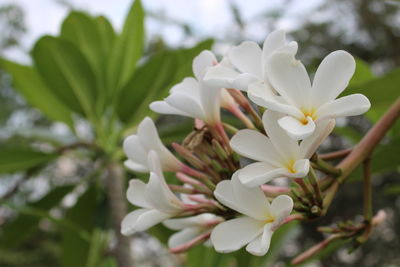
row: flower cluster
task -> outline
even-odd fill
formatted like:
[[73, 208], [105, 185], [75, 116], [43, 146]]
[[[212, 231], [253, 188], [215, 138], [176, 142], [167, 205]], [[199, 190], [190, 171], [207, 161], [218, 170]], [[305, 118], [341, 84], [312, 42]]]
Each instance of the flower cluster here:
[[[332, 131], [335, 125], [335, 118], [362, 114], [369, 109], [370, 103], [364, 95], [356, 94], [337, 98], [346, 87], [355, 70], [355, 62], [352, 56], [344, 51], [334, 51], [322, 61], [316, 72], [312, 84], [303, 63], [296, 59], [297, 42], [286, 42], [285, 32], [277, 30], [269, 35], [261, 48], [254, 42], [245, 42], [233, 48], [219, 62], [211, 51], [203, 51], [193, 61], [193, 77], [186, 78], [170, 90], [170, 95], [163, 100], [151, 103], [150, 108], [157, 113], [187, 116], [194, 119], [194, 131], [188, 134], [181, 144], [172, 143], [176, 156], [162, 143], [152, 120], [146, 117], [139, 125], [137, 134], [127, 137], [123, 145], [124, 151], [128, 158], [125, 163], [126, 167], [137, 172], [150, 172], [150, 177], [147, 184], [137, 178], [130, 181], [127, 196], [129, 202], [140, 208], [129, 213], [122, 222], [121, 232], [126, 235], [145, 230], [161, 222], [168, 228], [180, 231], [170, 236], [169, 245], [172, 252], [182, 252], [201, 243], [210, 244], [219, 252], [232, 252], [245, 246], [249, 253], [260, 256], [267, 253], [273, 232], [286, 222], [293, 210], [309, 214], [321, 207], [320, 191], [314, 198], [313, 211], [307, 210], [302, 203], [297, 204], [299, 190], [281, 189], [271, 184], [273, 179], [284, 177], [301, 189], [303, 193], [311, 193], [303, 178], [308, 178], [318, 191], [314, 169], [319, 167], [314, 161], [316, 150]], [[235, 125], [243, 125], [246, 129], [239, 130], [220, 118], [235, 116], [238, 120]], [[163, 172], [175, 174], [179, 184], [167, 182]], [[227, 111], [221, 117], [221, 107]]]

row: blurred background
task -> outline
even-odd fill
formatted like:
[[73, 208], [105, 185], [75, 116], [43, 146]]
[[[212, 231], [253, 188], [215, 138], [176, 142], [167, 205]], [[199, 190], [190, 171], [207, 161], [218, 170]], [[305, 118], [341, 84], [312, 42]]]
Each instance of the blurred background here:
[[[349, 91], [364, 93], [372, 100], [372, 110], [366, 115], [338, 121], [338, 127], [322, 148], [324, 152], [348, 148], [355, 144], [400, 94], [400, 1], [364, 0], [345, 1], [311, 0], [307, 1], [279, 0], [264, 1], [260, 0], [143, 0], [145, 36], [135, 58], [138, 66], [133, 70], [123, 70], [120, 77], [108, 77], [104, 69], [94, 73], [94, 80], [98, 81], [106, 77], [105, 83], [114, 83], [120, 88], [115, 97], [118, 108], [107, 103], [108, 98], [95, 93], [97, 114], [89, 114], [87, 106], [76, 107], [55, 99], [49, 107], [42, 100], [50, 98], [45, 88], [56, 88], [59, 81], [46, 77], [54, 63], [43, 60], [54, 51], [50, 41], [57, 43], [60, 48], [65, 39], [77, 46], [88, 59], [89, 65], [95, 64], [102, 54], [91, 57], [91, 48], [85, 50], [84, 41], [74, 43], [74, 33], [81, 26], [70, 26], [66, 18], [74, 9], [79, 11], [69, 21], [93, 18], [108, 31], [108, 38], [123, 43], [125, 32], [131, 31], [129, 12], [136, 12], [131, 0], [0, 0], [0, 56], [5, 59], [0, 68], [0, 266], [118, 266], [112, 252], [118, 239], [111, 233], [112, 193], [107, 192], [108, 178], [112, 169], [101, 169], [103, 163], [120, 163], [124, 160], [119, 147], [123, 136], [131, 132], [145, 115], [151, 115], [145, 104], [165, 96], [172, 84], [191, 74], [191, 59], [203, 49], [210, 48], [221, 57], [232, 46], [244, 40], [252, 40], [261, 44], [269, 32], [279, 28], [286, 30], [289, 38], [300, 43], [298, 56], [312, 73], [326, 54], [339, 49], [347, 50], [357, 58], [357, 70]], [[312, 224], [290, 224], [277, 236], [272, 250], [261, 262], [241, 252], [222, 257], [201, 246], [186, 255], [170, 255], [164, 244], [168, 231], [163, 228], [156, 228], [151, 234], [140, 233], [131, 237], [134, 266], [288, 266], [291, 258], [323, 239], [323, 235], [315, 231], [315, 227], [349, 219], [362, 220], [362, 189], [361, 176], [357, 171], [337, 196], [327, 217]], [[304, 266], [400, 266], [400, 214], [400, 182], [399, 178], [400, 126], [398, 122], [377, 153], [374, 169], [373, 190], [374, 210], [384, 209], [389, 217], [374, 233], [368, 242], [351, 254], [347, 253], [348, 247], [337, 244]], [[156, 118], [165, 143], [182, 139], [190, 130], [190, 121], [169, 116]], [[152, 73], [162, 80], [156, 86], [150, 78], [141, 78], [141, 73]], [[110, 146], [108, 138], [115, 132], [105, 132], [109, 125], [117, 130]], [[75, 112], [63, 118], [64, 105]], [[150, 98], [142, 92], [150, 87], [154, 89]], [[58, 36], [52, 40], [39, 39], [44, 35]], [[138, 110], [131, 108], [136, 103], [140, 103], [145, 100]], [[136, 94], [134, 89], [139, 85], [146, 85]], [[162, 74], [162, 68], [172, 68], [171, 72]], [[104, 46], [102, 51], [107, 53], [113, 49]], [[130, 172], [126, 177], [136, 177]], [[110, 23], [103, 21], [103, 15]]]

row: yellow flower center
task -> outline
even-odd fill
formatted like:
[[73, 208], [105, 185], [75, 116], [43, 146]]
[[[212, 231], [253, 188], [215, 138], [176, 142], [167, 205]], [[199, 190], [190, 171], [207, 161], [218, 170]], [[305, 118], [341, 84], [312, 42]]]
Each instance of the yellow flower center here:
[[272, 223], [275, 221], [275, 217], [274, 217], [271, 215], [267, 215], [267, 219], [265, 220], [265, 224]]
[[296, 171], [294, 166], [295, 164], [295, 160], [290, 160], [284, 165], [287, 170], [291, 173], [296, 173]]
[[311, 117], [314, 122], [317, 118], [317, 117], [315, 113], [316, 113], [316, 109], [315, 108], [311, 108], [311, 110], [303, 108], [301, 109], [302, 113], [303, 111], [304, 117], [300, 120], [302, 124], [306, 125], [308, 122], [307, 117]]

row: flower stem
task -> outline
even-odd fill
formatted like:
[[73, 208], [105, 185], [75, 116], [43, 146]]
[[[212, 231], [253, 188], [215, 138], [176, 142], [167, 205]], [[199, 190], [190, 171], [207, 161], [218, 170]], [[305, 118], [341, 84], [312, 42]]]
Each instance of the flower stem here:
[[237, 105], [236, 103], [234, 106], [230, 106], [228, 110], [235, 116], [240, 120], [241, 120], [246, 127], [250, 129], [256, 129], [256, 128], [252, 122], [240, 109]]
[[341, 170], [324, 161], [317, 157], [317, 158], [312, 161], [314, 162], [311, 162], [312, 167], [321, 171], [325, 173], [330, 174], [335, 176], [339, 176], [341, 174]]
[[341, 150], [324, 154], [319, 154], [318, 157], [319, 158], [323, 160], [332, 160], [334, 159], [346, 157], [350, 152], [351, 154], [352, 149], [343, 149], [345, 150]]
[[311, 185], [312, 185], [314, 193], [315, 193], [315, 197], [318, 207], [322, 208], [322, 204], [323, 202], [322, 198], [322, 194], [318, 183], [316, 174], [313, 168], [311, 166], [310, 171], [308, 177], [309, 180]]
[[173, 248], [170, 248], [170, 252], [173, 253], [182, 253], [195, 246], [202, 243], [207, 240], [210, 236], [211, 235], [211, 231], [207, 231], [209, 232], [204, 233], [189, 241], [184, 244], [181, 245]]

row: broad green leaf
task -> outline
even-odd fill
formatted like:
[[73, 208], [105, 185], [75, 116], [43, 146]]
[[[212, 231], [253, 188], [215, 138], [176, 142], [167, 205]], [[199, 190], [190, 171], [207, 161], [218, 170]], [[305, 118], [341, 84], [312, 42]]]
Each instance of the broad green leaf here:
[[121, 35], [115, 41], [107, 71], [108, 88], [112, 94], [126, 85], [130, 80], [135, 70], [137, 61], [141, 58], [144, 47], [144, 11], [140, 0], [135, 0], [126, 18]]
[[155, 55], [144, 64], [138, 68], [134, 75], [124, 88], [122, 88], [116, 107], [119, 118], [126, 123], [134, 123], [134, 122], [142, 119], [142, 115], [149, 112], [148, 104], [151, 102], [166, 95], [169, 85], [173, 80], [176, 67], [176, 59], [174, 54], [165, 50]]
[[88, 116], [93, 115], [94, 101], [96, 98], [96, 79], [88, 63], [80, 51], [70, 42], [55, 37], [45, 36], [40, 39], [35, 45], [33, 49], [32, 54], [36, 66], [43, 80], [52, 91], [62, 101], [73, 110], [79, 113], [85, 112]]
[[[62, 246], [61, 261], [62, 265], [67, 267], [72, 266], [80, 267], [81, 266], [86, 266], [86, 262], [88, 258], [90, 249], [90, 243], [75, 232], [65, 228], [62, 232]], [[91, 232], [94, 230], [94, 224], [95, 220], [94, 211], [97, 204], [97, 194], [95, 186], [91, 186], [78, 200], [74, 206], [68, 210], [65, 216], [66, 219], [80, 226], [81, 229]]]
[[[5, 225], [1, 227], [0, 242], [0, 247], [14, 248], [18, 246], [33, 234], [37, 231], [39, 222], [40, 222], [41, 218], [34, 216], [25, 214], [21, 214], [14, 220]], [[71, 186], [62, 186], [56, 188], [51, 191], [41, 199], [32, 203], [28, 203], [27, 207], [32, 207], [46, 212], [52, 208], [58, 205], [61, 200], [75, 187]]]
[[65, 123], [71, 127], [73, 123], [71, 117], [71, 112], [68, 107], [63, 104], [57, 97], [43, 82], [35, 70], [31, 67], [22, 65], [3, 59], [0, 62], [1, 67], [11, 74], [12, 78], [12, 82], [15, 89], [22, 94], [29, 104], [38, 109], [46, 116], [50, 119], [60, 121]]
[[359, 84], [350, 87], [344, 91], [343, 95], [347, 95], [352, 94], [359, 93], [363, 94], [368, 97], [371, 103], [371, 109], [366, 113], [367, 117], [373, 121], [377, 121], [381, 116], [387, 109], [399, 96], [400, 72], [400, 68], [397, 68], [386, 74], [380, 77], [375, 78]]
[[103, 16], [99, 16], [95, 18], [97, 29], [100, 35], [101, 41], [100, 46], [101, 44], [102, 50], [104, 55], [109, 55], [117, 36], [110, 22]]
[[364, 83], [374, 78], [374, 75], [368, 64], [364, 61], [358, 58], [355, 59], [356, 63], [356, 69], [354, 74], [349, 83], [349, 87]]
[[34, 150], [29, 147], [11, 147], [7, 146], [5, 147], [1, 146], [0, 149], [0, 174], [17, 172], [27, 170], [47, 163], [57, 157], [57, 155], [53, 153], [46, 153]]

